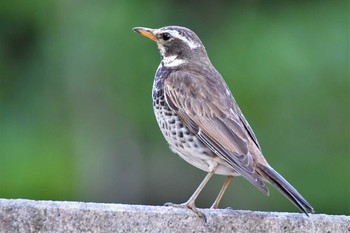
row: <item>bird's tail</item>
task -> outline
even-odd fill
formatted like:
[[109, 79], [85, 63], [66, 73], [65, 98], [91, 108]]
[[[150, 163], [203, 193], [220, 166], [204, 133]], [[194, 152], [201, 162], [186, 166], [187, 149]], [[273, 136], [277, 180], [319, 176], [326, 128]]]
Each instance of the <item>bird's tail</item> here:
[[292, 202], [302, 211], [309, 217], [308, 213], [314, 213], [314, 211], [312, 207], [299, 193], [295, 188], [291, 185], [276, 171], [273, 168], [259, 164], [258, 167], [259, 173], [270, 183]]

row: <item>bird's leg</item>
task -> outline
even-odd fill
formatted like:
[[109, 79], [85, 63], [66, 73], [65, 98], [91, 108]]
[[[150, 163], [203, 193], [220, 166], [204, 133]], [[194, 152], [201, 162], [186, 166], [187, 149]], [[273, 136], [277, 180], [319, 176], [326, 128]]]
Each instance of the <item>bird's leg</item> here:
[[198, 187], [189, 199], [189, 200], [184, 203], [180, 204], [167, 203], [164, 205], [169, 206], [170, 206], [182, 208], [186, 208], [190, 209], [194, 212], [200, 217], [204, 218], [205, 222], [206, 220], [206, 218], [204, 214], [196, 208], [195, 203], [196, 200], [200, 193], [214, 173], [215, 169], [214, 170], [214, 171], [209, 172], [205, 177]]
[[211, 207], [211, 209], [215, 209], [218, 208], [220, 202], [225, 192], [233, 177], [234, 176], [227, 176], [227, 177], [217, 197]]

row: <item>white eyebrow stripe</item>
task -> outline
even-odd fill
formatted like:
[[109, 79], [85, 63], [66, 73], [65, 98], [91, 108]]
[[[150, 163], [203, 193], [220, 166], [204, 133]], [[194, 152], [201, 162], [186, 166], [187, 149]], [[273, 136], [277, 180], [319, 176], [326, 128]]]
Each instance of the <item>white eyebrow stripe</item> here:
[[177, 31], [173, 30], [171, 30], [171, 34], [172, 34], [176, 37], [184, 41], [188, 44], [191, 49], [194, 49], [200, 47], [200, 44], [198, 43], [193, 42], [195, 41], [190, 40], [186, 37], [182, 35]]

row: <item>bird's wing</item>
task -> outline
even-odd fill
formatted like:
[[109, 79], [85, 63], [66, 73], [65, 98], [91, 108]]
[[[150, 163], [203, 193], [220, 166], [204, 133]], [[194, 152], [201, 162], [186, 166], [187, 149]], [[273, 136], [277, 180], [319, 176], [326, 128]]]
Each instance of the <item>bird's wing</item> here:
[[[236, 102], [235, 100], [234, 103], [234, 108], [233, 106], [234, 112], [236, 112], [240, 119], [244, 125], [245, 128], [249, 134], [249, 135], [260, 151], [261, 151], [261, 148], [258, 141], [256, 136], [248, 122], [245, 118], [239, 107]], [[232, 98], [234, 99], [233, 96]]]
[[267, 194], [268, 191], [260, 176], [255, 171], [253, 158], [249, 149], [249, 140], [252, 130], [246, 126], [247, 122], [240, 111], [220, 74], [214, 71], [209, 75], [204, 76], [206, 72], [191, 72], [176, 71], [169, 74], [164, 83], [165, 98], [167, 103], [177, 114], [186, 126], [206, 145], [218, 156], [262, 191]]

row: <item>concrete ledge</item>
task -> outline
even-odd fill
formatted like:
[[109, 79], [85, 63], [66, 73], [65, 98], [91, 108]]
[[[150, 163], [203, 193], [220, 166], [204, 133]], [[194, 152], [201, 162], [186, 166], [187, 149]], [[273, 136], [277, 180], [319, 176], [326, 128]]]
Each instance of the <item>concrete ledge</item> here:
[[345, 232], [350, 233], [350, 216], [335, 216], [320, 214], [313, 215], [309, 218], [302, 214], [292, 213], [279, 213], [243, 211], [231, 210], [227, 209], [215, 210], [203, 209], [208, 221], [206, 223], [189, 210], [158, 206], [129, 205], [121, 204], [109, 204], [53, 201], [38, 201], [18, 199], [0, 199], [0, 232], [101, 232], [105, 233], [110, 232], [279, 232]]

